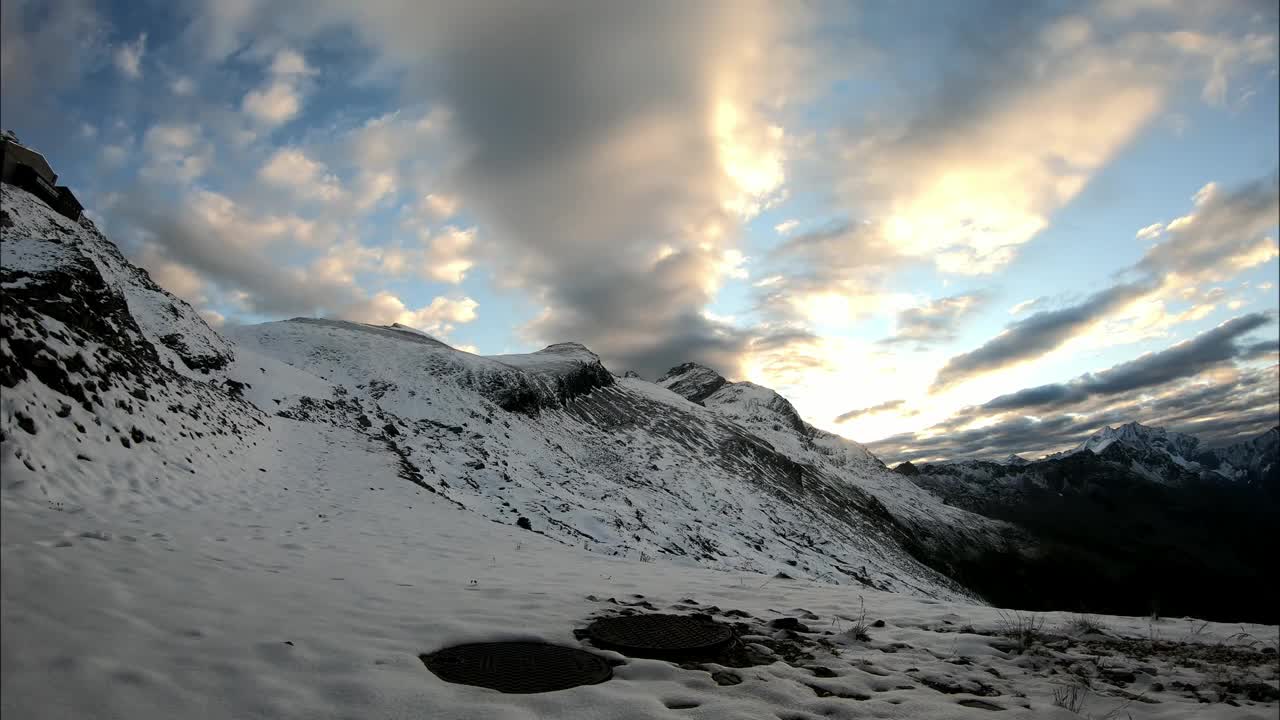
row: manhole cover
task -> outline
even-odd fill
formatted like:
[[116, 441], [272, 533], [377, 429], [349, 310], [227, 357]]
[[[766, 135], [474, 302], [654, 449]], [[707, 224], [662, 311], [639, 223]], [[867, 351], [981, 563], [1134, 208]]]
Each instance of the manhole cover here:
[[730, 628], [711, 619], [679, 615], [651, 614], [634, 615], [599, 619], [586, 629], [591, 638], [599, 645], [620, 650], [626, 654], [643, 655], [680, 655], [713, 652], [720, 649], [732, 639], [733, 635]]
[[533, 642], [501, 642], [462, 645], [443, 649], [435, 653], [419, 655], [429, 671], [447, 682], [484, 687], [512, 694], [548, 692], [604, 682], [612, 677], [612, 667], [605, 659], [580, 649]]

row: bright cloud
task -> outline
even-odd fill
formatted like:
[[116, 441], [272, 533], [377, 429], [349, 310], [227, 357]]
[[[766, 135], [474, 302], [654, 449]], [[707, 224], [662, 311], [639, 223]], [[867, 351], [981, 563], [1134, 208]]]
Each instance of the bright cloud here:
[[300, 150], [293, 148], [282, 148], [274, 153], [259, 170], [258, 175], [263, 181], [276, 186], [288, 189], [301, 198], [327, 202], [334, 202], [340, 200], [344, 194], [337, 178], [321, 163], [313, 160]]
[[264, 85], [245, 94], [242, 103], [243, 110], [265, 126], [273, 127], [288, 122], [296, 116], [302, 108], [303, 92], [305, 78], [315, 73], [307, 65], [303, 56], [295, 51], [286, 49], [277, 51], [269, 67], [268, 80]]
[[130, 79], [139, 79], [142, 75], [141, 64], [146, 48], [147, 33], [141, 33], [134, 42], [122, 45], [114, 52], [113, 61], [117, 69], [126, 77]]

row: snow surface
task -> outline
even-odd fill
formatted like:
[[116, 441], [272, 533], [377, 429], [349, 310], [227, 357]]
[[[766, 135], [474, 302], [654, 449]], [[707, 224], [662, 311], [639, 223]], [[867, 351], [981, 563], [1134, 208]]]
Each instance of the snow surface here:
[[[1107, 617], [1101, 641], [1048, 633], [1022, 653], [1001, 632], [1001, 615], [907, 554], [874, 510], [884, 508], [928, 540], [980, 544], [1000, 537], [1001, 525], [957, 509], [888, 471], [861, 446], [806, 426], [786, 400], [758, 385], [725, 383], [697, 404], [653, 382], [605, 379], [591, 351], [568, 343], [523, 356], [479, 357], [402, 328], [302, 319], [237, 329], [225, 339], [128, 263], [88, 220], [70, 224], [18, 189], [5, 186], [1, 257], [8, 292], [36, 304], [4, 304], [0, 359], [35, 358], [6, 379], [0, 402], [0, 715], [25, 718], [882, 718], [1078, 717], [1051, 702], [1073, 675], [1090, 679], [1086, 711], [1097, 716], [1121, 707], [1135, 718], [1274, 718], [1276, 700], [1249, 700], [1233, 687], [1277, 688], [1275, 660], [1247, 665], [1194, 661], [1154, 642], [1160, 635], [1221, 655], [1263, 657], [1256, 648], [1275, 645], [1276, 628]], [[811, 655], [738, 668], [694, 668], [603, 653], [623, 663], [608, 683], [541, 695], [509, 695], [441, 682], [416, 657], [459, 642], [528, 638], [581, 646], [573, 630], [640, 601], [671, 612], [748, 612], [751, 645], [798, 642]], [[101, 316], [110, 329], [64, 312], [75, 299], [55, 296], [59, 288], [88, 292], [128, 313]], [[780, 617], [801, 618], [811, 631], [789, 636], [764, 624]], [[846, 634], [864, 602], [871, 627], [866, 641]], [[741, 683], [721, 686], [709, 670], [732, 672]], [[1103, 664], [1135, 678], [1112, 682], [1101, 673]], [[1054, 612], [1043, 619], [1055, 630], [1073, 618]], [[131, 343], [134, 357], [104, 342]]]
[[[171, 472], [145, 491], [152, 502], [139, 506], [67, 469], [55, 482], [63, 489], [57, 506], [21, 490], [50, 473], [27, 470], [5, 443], [3, 510], [3, 688], [0, 707], [5, 717], [168, 718], [409, 718], [982, 718], [994, 709], [961, 705], [965, 701], [1004, 708], [1008, 717], [1076, 718], [1052, 704], [1052, 694], [1066, 679], [1044, 673], [1056, 661], [1086, 662], [1082, 651], [1044, 649], [1045, 655], [1014, 655], [1003, 637], [989, 635], [1001, 622], [993, 608], [813, 583], [605, 557], [484, 520], [399, 479], [382, 448], [353, 432], [273, 417], [248, 451], [212, 453], [195, 474]], [[532, 639], [577, 646], [572, 630], [637, 595], [663, 609], [687, 599], [768, 619], [808, 612], [810, 628], [833, 631], [834, 648], [803, 664], [829, 668], [831, 679], [783, 662], [733, 670], [744, 682], [721, 687], [706, 673], [655, 660], [627, 659], [608, 683], [541, 695], [510, 695], [442, 682], [425, 670], [416, 655], [461, 642]], [[1210, 687], [1204, 671], [1153, 658], [1138, 663], [1118, 656], [1113, 665], [1150, 667], [1127, 691], [1157, 702], [1134, 702], [1125, 708], [1134, 718], [1273, 718], [1275, 706], [1204, 705], [1180, 692], [1152, 690], [1154, 682]], [[1269, 642], [1276, 628], [1210, 624], [1193, 636], [1210, 646], [1243, 631]], [[861, 643], [838, 633], [856, 616], [861, 598], [871, 617], [886, 622]], [[1128, 703], [1119, 689], [1099, 683], [1086, 708], [1100, 713]], [[1146, 638], [1154, 631], [1145, 618], [1103, 618], [1113, 633]], [[1172, 636], [1193, 634], [1199, 624], [1170, 620], [1156, 623], [1154, 632]], [[1067, 623], [1071, 615], [1047, 615], [1050, 628]], [[132, 468], [136, 474], [156, 466], [149, 456]]]

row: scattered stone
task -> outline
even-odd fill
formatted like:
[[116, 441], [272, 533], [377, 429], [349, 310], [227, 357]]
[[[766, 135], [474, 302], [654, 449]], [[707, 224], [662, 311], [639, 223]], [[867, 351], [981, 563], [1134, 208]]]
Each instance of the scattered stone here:
[[29, 434], [33, 435], [37, 434], [36, 427], [33, 419], [20, 411], [16, 411], [14, 416], [19, 427]]
[[712, 678], [718, 685], [725, 686], [730, 686], [740, 684], [743, 680], [738, 674], [722, 670], [711, 673]]
[[957, 704], [967, 707], [993, 711], [1002, 711], [1006, 708], [991, 702], [975, 698], [965, 698], [957, 701]]
[[769, 625], [774, 628], [799, 632], [811, 632], [809, 628], [798, 620], [800, 619], [789, 617], [775, 619], [770, 621]]
[[503, 693], [520, 694], [548, 692], [605, 682], [613, 676], [611, 663], [604, 658], [577, 648], [530, 642], [500, 642], [462, 645], [419, 656], [426, 667], [439, 678], [448, 682], [489, 688]]

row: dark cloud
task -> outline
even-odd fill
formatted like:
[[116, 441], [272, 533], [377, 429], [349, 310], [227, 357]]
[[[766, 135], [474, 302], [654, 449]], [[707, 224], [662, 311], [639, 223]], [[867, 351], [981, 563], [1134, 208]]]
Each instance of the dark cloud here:
[[953, 340], [957, 329], [962, 322], [983, 307], [987, 298], [986, 294], [978, 292], [935, 299], [922, 306], [914, 307], [901, 311], [897, 317], [896, 333], [880, 342], [887, 344], [913, 342], [922, 345]]
[[[411, 86], [450, 109], [453, 127], [467, 153], [456, 181], [466, 204], [485, 230], [481, 242], [500, 283], [530, 292], [548, 309], [528, 330], [541, 340], [581, 340], [613, 364], [651, 377], [682, 361], [695, 360], [734, 374], [747, 336], [701, 315], [714, 296], [725, 249], [729, 248], [739, 220], [724, 209], [726, 181], [711, 123], [722, 99], [747, 101], [739, 110], [750, 113], [752, 97], [724, 98], [726, 79], [754, 92], [769, 88], [768, 69], [749, 60], [748, 48], [772, 48], [781, 25], [765, 3], [615, 3], [561, 2], [508, 6], [500, 13], [482, 3], [381, 12], [355, 20], [384, 43], [381, 49], [410, 68]], [[702, 233], [711, 224], [724, 230], [718, 239]]]
[[312, 278], [291, 275], [281, 271], [279, 263], [271, 259], [255, 245], [241, 242], [200, 219], [200, 214], [183, 205], [174, 206], [160, 201], [146, 190], [137, 189], [124, 196], [122, 204], [113, 209], [112, 218], [127, 225], [141, 236], [141, 242], [125, 243], [125, 249], [137, 258], [148, 248], [161, 253], [164, 260], [198, 270], [204, 278], [229, 291], [244, 291], [249, 312], [271, 315], [321, 315], [326, 307], [333, 310], [334, 303], [349, 296], [349, 291]]
[[[1280, 421], [1280, 368], [1273, 364], [1262, 367], [1235, 364], [1275, 356], [1278, 341], [1237, 342], [1243, 335], [1275, 323], [1274, 315], [1257, 313], [1236, 318], [1193, 339], [1097, 373], [1083, 375], [1070, 382], [1025, 389], [961, 411], [922, 432], [900, 434], [867, 445], [886, 462], [969, 458], [998, 458], [1013, 453], [1034, 457], [1078, 443], [1103, 426], [1136, 421], [1195, 435], [1211, 445], [1224, 444], [1265, 431]], [[968, 427], [981, 421], [983, 427]]]
[[[854, 410], [841, 414], [834, 419], [835, 424], [843, 423], [861, 416], [892, 410], [899, 408], [904, 404], [905, 400], [893, 400], [868, 407]], [[917, 413], [903, 413], [899, 412], [899, 415], [913, 415]]]
[[[1218, 446], [1263, 433], [1280, 422], [1280, 410], [1277, 406], [1280, 389], [1276, 382], [1276, 367], [1271, 367], [1264, 373], [1243, 375], [1238, 379], [1205, 387], [1188, 386], [1156, 403], [1143, 402], [1137, 399], [1095, 409], [1087, 414], [1057, 414], [1037, 419], [1021, 415], [1004, 415], [994, 422], [980, 428], [956, 430], [953, 423], [943, 423], [923, 433], [905, 433], [870, 443], [866, 446], [886, 463], [893, 464], [908, 460], [915, 462], [954, 459], [997, 459], [1013, 454], [1034, 458], [1076, 445], [1103, 427], [1136, 421], [1194, 435], [1210, 446]], [[1184, 405], [1192, 411], [1184, 414], [1167, 414], [1169, 405]]]
[[1005, 330], [975, 350], [951, 358], [938, 373], [931, 388], [935, 392], [951, 387], [972, 377], [1036, 358], [1059, 347], [1073, 337], [1083, 332], [1110, 313], [1153, 290], [1153, 285], [1144, 281], [1114, 286], [1091, 296], [1079, 304], [1056, 310], [1042, 311], [1007, 326]]
[[1275, 348], [1275, 340], [1241, 346], [1234, 343], [1239, 337], [1272, 322], [1275, 318], [1263, 313], [1254, 313], [1230, 320], [1189, 340], [1102, 371], [1083, 375], [1067, 383], [1040, 386], [997, 397], [981, 406], [981, 410], [990, 413], [1016, 410], [1039, 411], [1077, 404], [1095, 396], [1116, 395], [1159, 386], [1178, 379], [1194, 377], [1211, 368], [1234, 359], [1248, 359], [1261, 356], [1260, 351]]
[[[939, 391], [978, 375], [1041, 356], [1091, 327], [1094, 323], [1132, 301], [1159, 290], [1171, 276], [1191, 281], [1219, 281], [1274, 256], [1276, 241], [1268, 235], [1280, 214], [1280, 195], [1276, 173], [1226, 192], [1211, 183], [1197, 194], [1192, 214], [1168, 223], [1162, 239], [1137, 264], [1122, 271], [1145, 279], [1117, 284], [1076, 305], [1058, 310], [1039, 312], [1007, 326], [1004, 331], [975, 350], [949, 359], [935, 379], [932, 390]], [[1194, 366], [1181, 371], [1171, 364], [1159, 367], [1137, 366], [1136, 374], [1152, 379], [1182, 372], [1185, 376], [1199, 371]], [[1190, 350], [1161, 357], [1167, 363], [1195, 361], [1199, 356]], [[1115, 382], [1134, 382], [1134, 378], [1117, 375]], [[1060, 390], [1069, 396], [1081, 389], [1077, 387]], [[1052, 394], [1053, 389], [1032, 389], [1037, 392]], [[1068, 396], [1059, 401], [1073, 401]]]
[[52, 122], [63, 125], [69, 123], [62, 113], [53, 111], [56, 99], [96, 62], [101, 59], [106, 26], [87, 0], [4, 0], [0, 5], [0, 126], [22, 133], [40, 123]]

